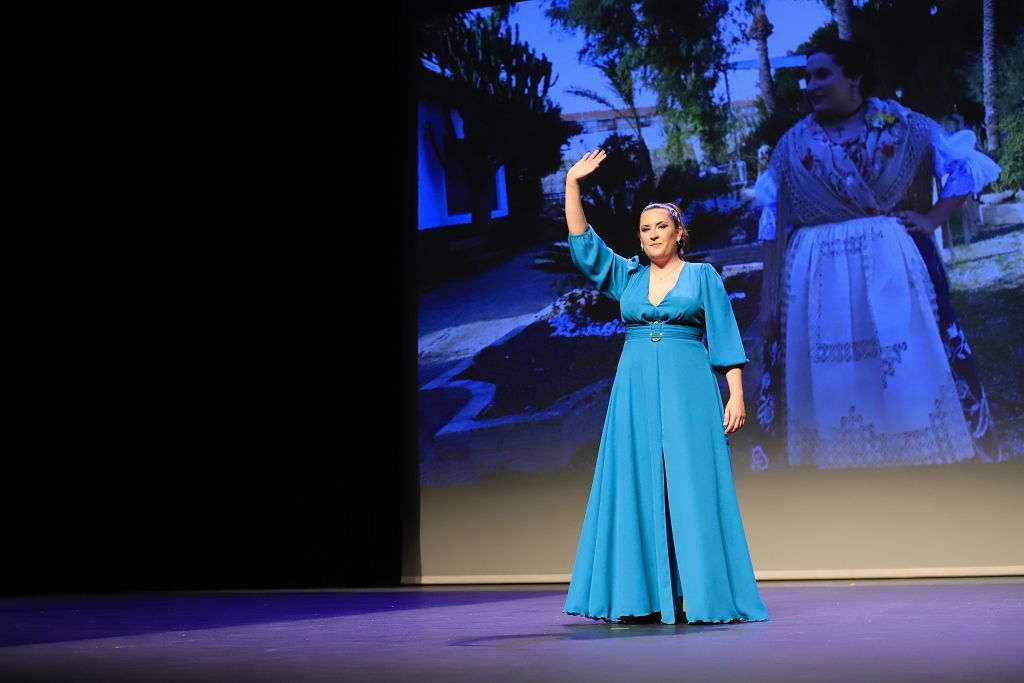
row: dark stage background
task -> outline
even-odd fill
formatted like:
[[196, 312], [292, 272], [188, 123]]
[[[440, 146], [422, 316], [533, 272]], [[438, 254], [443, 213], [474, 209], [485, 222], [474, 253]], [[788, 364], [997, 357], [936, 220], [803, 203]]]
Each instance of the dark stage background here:
[[414, 227], [414, 165], [401, 162], [414, 131], [415, 106], [407, 82], [405, 24], [392, 18], [333, 16], [277, 5], [182, 3], [97, 4], [7, 3], [3, 12], [6, 129], [3, 269], [7, 291], [4, 320], [2, 529], [4, 560], [0, 565], [0, 589], [5, 593], [158, 589], [380, 585], [399, 582], [402, 505], [415, 508], [413, 459], [415, 315], [408, 246]]

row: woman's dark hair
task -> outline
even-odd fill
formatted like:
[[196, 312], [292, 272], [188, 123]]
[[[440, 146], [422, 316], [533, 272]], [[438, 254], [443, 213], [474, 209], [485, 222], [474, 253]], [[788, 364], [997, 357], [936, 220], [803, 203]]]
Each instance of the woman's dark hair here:
[[822, 53], [830, 55], [835, 63], [840, 67], [847, 78], [861, 77], [860, 86], [860, 93], [863, 98], [872, 93], [875, 85], [872, 64], [865, 46], [861, 43], [829, 36], [816, 40], [804, 53], [807, 57], [816, 53]]
[[[682, 234], [677, 252], [681, 255], [689, 247], [690, 241], [690, 235], [688, 230], [682, 217], [682, 212], [676, 204], [669, 202], [658, 202], [660, 203], [649, 205], [644, 209], [651, 208], [662, 208], [665, 206], [671, 207], [673, 211], [668, 211], [669, 215], [676, 227], [682, 227]], [[639, 225], [636, 232], [639, 236]], [[663, 205], [658, 207], [657, 204]]]

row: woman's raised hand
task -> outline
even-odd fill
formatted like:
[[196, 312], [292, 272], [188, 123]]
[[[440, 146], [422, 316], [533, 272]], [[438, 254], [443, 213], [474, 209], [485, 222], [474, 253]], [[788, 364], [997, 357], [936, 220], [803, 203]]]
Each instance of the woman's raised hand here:
[[576, 181], [590, 174], [599, 167], [600, 163], [606, 158], [607, 154], [603, 150], [585, 153], [583, 157], [570, 168], [567, 175], [567, 181]]

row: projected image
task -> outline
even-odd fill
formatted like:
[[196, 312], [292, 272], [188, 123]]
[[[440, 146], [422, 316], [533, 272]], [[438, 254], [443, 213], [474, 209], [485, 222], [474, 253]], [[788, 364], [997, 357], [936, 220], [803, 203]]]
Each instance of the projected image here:
[[[1024, 7], [998, 2], [997, 21], [985, 28], [980, 2], [854, 2], [849, 21], [837, 22], [829, 3], [807, 0], [658, 3], [523, 2], [441, 17], [421, 27], [418, 99], [419, 439], [421, 485], [458, 485], [509, 473], [545, 473], [592, 467], [625, 332], [618, 302], [602, 295], [570, 259], [564, 210], [565, 172], [588, 151], [605, 150], [608, 158], [582, 187], [586, 218], [603, 241], [621, 256], [646, 262], [636, 236], [642, 207], [654, 201], [681, 206], [691, 239], [684, 260], [709, 263], [722, 275], [751, 362], [742, 373], [748, 421], [729, 438], [734, 466], [757, 471], [803, 467], [834, 469], [1004, 462], [1024, 455], [1021, 378], [1024, 363], [1011, 332], [1024, 326], [1024, 79]], [[991, 29], [998, 60], [982, 49], [983, 28]]]

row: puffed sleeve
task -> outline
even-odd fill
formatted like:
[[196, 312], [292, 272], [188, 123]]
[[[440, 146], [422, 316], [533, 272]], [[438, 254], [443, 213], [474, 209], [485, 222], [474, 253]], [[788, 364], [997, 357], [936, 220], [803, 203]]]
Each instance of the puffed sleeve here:
[[932, 135], [932, 142], [935, 153], [934, 157], [935, 175], [940, 177], [949, 175], [943, 185], [941, 196], [946, 197], [978, 193], [987, 185], [996, 179], [1002, 170], [999, 165], [986, 155], [976, 149], [976, 135], [971, 131], [966, 129], [950, 134], [933, 120], [929, 119]]
[[720, 274], [711, 264], [703, 263], [701, 267], [702, 293], [710, 363], [713, 369], [722, 374], [734, 367], [742, 367], [750, 362], [745, 352], [733, 309]]
[[574, 263], [587, 278], [591, 280], [602, 294], [616, 301], [620, 300], [629, 278], [631, 274], [639, 269], [639, 255], [627, 259], [614, 252], [597, 234], [589, 222], [586, 231], [578, 235], [569, 233], [568, 239], [570, 254]]

